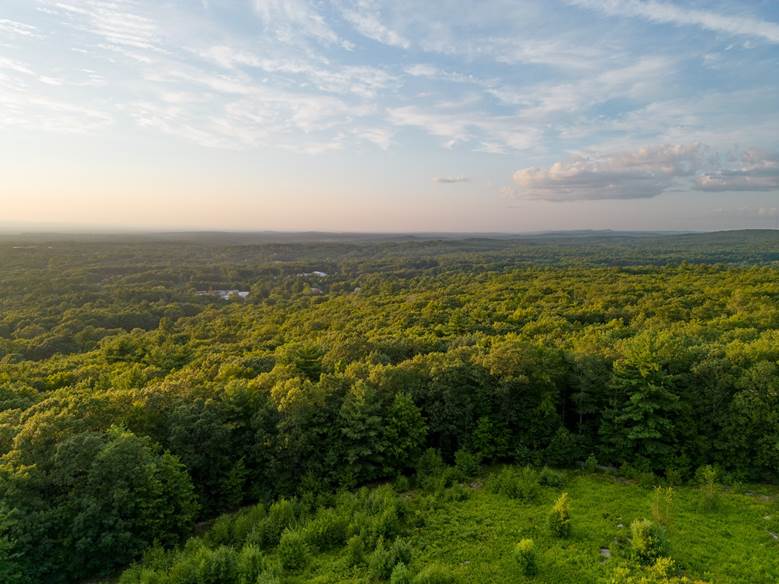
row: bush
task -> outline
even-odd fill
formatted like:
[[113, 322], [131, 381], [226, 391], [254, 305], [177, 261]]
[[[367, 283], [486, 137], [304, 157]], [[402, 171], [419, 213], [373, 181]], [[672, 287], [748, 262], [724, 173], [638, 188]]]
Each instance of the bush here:
[[417, 574], [417, 576], [412, 580], [413, 584], [455, 584], [457, 581], [456, 577], [452, 573], [450, 569], [440, 564], [430, 564]]
[[235, 581], [237, 573], [237, 553], [232, 549], [225, 546], [220, 546], [214, 550], [210, 550], [202, 547], [198, 554], [198, 575], [197, 582], [200, 584], [219, 584]]
[[411, 584], [411, 577], [410, 572], [408, 568], [405, 563], [400, 562], [393, 568], [390, 580], [390, 584]]
[[681, 485], [684, 481], [684, 476], [682, 471], [674, 467], [669, 467], [665, 469], [665, 473], [666, 483], [670, 486], [677, 486]]
[[719, 494], [720, 490], [718, 482], [720, 474], [717, 468], [710, 465], [706, 465], [699, 468], [696, 472], [696, 481], [699, 486], [699, 491], [701, 495], [701, 505], [704, 510], [708, 511], [716, 509], [719, 504]]
[[522, 573], [527, 576], [535, 575], [537, 571], [534, 543], [532, 539], [524, 538], [514, 546], [514, 558], [519, 566]]
[[570, 499], [568, 493], [563, 492], [555, 502], [548, 516], [548, 525], [551, 532], [555, 537], [567, 537], [570, 533]]
[[666, 529], [670, 529], [672, 520], [673, 502], [673, 487], [656, 487], [652, 499], [651, 510], [652, 518], [656, 523], [665, 527]]
[[461, 449], [455, 452], [455, 467], [460, 475], [464, 479], [469, 479], [478, 475], [480, 468], [479, 460], [475, 455], [464, 449]]
[[265, 563], [263, 555], [259, 547], [251, 544], [247, 544], [241, 550], [237, 559], [237, 584], [255, 584], [255, 583], [264, 569]]
[[584, 463], [584, 470], [589, 473], [596, 473], [598, 465], [598, 461], [594, 454], [591, 453], [587, 458]]
[[258, 543], [263, 549], [277, 545], [284, 530], [293, 526], [297, 520], [298, 512], [296, 502], [285, 499], [282, 499], [272, 504], [268, 511], [267, 515], [256, 527], [249, 539], [254, 543]]
[[443, 472], [445, 465], [439, 451], [430, 447], [422, 455], [419, 459], [416, 467], [417, 479], [422, 482], [431, 477], [437, 476]]
[[407, 492], [410, 488], [410, 483], [409, 478], [402, 474], [399, 474], [393, 482], [393, 488], [396, 492], [401, 493]]
[[346, 546], [347, 564], [353, 566], [360, 564], [364, 561], [366, 547], [364, 537], [358, 534], [359, 535], [354, 535], [348, 539]]
[[538, 477], [538, 481], [540, 485], [558, 488], [562, 487], [564, 484], [564, 477], [562, 473], [553, 470], [545, 466], [541, 471]]
[[646, 519], [634, 520], [631, 524], [631, 546], [632, 554], [636, 560], [643, 564], [650, 564], [661, 557], [667, 555], [667, 543], [664, 530], [659, 526], [650, 520]]
[[514, 499], [529, 501], [535, 500], [539, 494], [538, 473], [529, 467], [525, 467], [520, 469], [506, 467], [489, 479], [487, 486], [491, 492], [504, 495]]
[[278, 548], [278, 552], [280, 563], [283, 569], [289, 571], [297, 571], [304, 568], [308, 560], [308, 549], [305, 539], [300, 531], [294, 530], [286, 529], [281, 536]]
[[343, 546], [346, 541], [347, 537], [348, 520], [344, 514], [334, 509], [324, 509], [319, 511], [315, 517], [304, 527], [304, 535], [307, 543], [320, 551], [325, 551]]
[[387, 546], [384, 539], [380, 538], [369, 560], [369, 566], [370, 570], [375, 577], [384, 580], [388, 579], [391, 575], [396, 565], [400, 563], [407, 565], [411, 562], [411, 549], [408, 542], [397, 537], [391, 545]]
[[445, 490], [443, 494], [443, 499], [446, 501], [463, 501], [467, 500], [470, 496], [469, 492], [462, 484], [458, 483]]
[[544, 451], [544, 459], [547, 464], [556, 467], [570, 467], [574, 465], [577, 460], [581, 460], [581, 448], [579, 438], [563, 427], [560, 427], [555, 434], [547, 448]]

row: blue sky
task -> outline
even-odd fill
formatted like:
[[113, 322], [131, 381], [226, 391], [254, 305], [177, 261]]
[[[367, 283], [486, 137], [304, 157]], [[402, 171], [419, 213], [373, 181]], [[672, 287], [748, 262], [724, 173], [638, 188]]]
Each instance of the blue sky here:
[[712, 2], [601, 0], [385, 2], [365, 0], [3, 0], [0, 13], [0, 225], [60, 225], [163, 228], [304, 229], [367, 231], [529, 231], [551, 229], [704, 229], [778, 226], [779, 220], [779, 5], [775, 0]]

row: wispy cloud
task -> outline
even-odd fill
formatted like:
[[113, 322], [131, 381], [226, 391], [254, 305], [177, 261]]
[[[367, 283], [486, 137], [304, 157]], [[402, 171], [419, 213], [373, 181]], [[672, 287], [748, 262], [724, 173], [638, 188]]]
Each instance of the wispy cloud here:
[[0, 32], [5, 34], [23, 37], [41, 37], [42, 35], [37, 27], [31, 25], [8, 19], [0, 18]]
[[257, 13], [266, 29], [271, 32], [282, 42], [296, 42], [310, 40], [327, 45], [339, 45], [346, 49], [353, 49], [353, 44], [338, 35], [320, 12], [315, 3], [307, 0], [254, 0], [254, 7]]
[[465, 176], [452, 176], [450, 177], [434, 177], [433, 182], [441, 184], [451, 184], [466, 183], [470, 182], [470, 178]]
[[408, 49], [411, 44], [409, 40], [399, 33], [386, 25], [382, 20], [378, 3], [372, 0], [357, 0], [351, 5], [342, 7], [342, 16], [348, 22], [362, 35], [385, 45]]
[[757, 38], [773, 43], [779, 43], [779, 24], [747, 16], [722, 14], [716, 12], [686, 8], [665, 2], [634, 0], [566, 0], [569, 4], [598, 11], [610, 15], [641, 18], [651, 22], [684, 26], [693, 26], [719, 33]]

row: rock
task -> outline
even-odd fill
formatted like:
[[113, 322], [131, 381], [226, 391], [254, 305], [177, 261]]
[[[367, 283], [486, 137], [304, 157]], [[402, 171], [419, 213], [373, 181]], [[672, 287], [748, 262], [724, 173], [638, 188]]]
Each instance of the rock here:
[[611, 557], [611, 553], [609, 549], [604, 547], [600, 548], [599, 552], [602, 557], [607, 559]]

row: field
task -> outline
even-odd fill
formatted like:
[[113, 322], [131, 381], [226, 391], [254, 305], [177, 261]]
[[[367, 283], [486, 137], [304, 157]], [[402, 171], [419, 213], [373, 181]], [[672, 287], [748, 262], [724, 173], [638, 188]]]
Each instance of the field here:
[[[714, 583], [774, 583], [779, 581], [779, 541], [775, 538], [779, 520], [779, 488], [741, 485], [719, 489], [715, 508], [706, 508], [704, 494], [699, 486], [673, 486], [670, 504], [661, 508], [669, 545], [665, 553], [673, 559], [674, 567], [664, 579], [636, 563], [631, 545], [631, 521], [651, 517], [656, 487], [612, 474], [579, 472], [550, 472], [559, 485], [540, 487], [530, 500], [517, 499], [492, 490], [489, 485], [499, 471], [493, 471], [441, 490], [411, 490], [398, 495], [408, 518], [400, 529], [400, 537], [410, 545], [409, 574], [424, 572], [425, 567], [440, 566], [444, 581], [463, 583], [660, 582], [704, 581]], [[266, 579], [289, 583], [355, 583], [381, 581], [370, 556], [356, 563], [344, 540], [333, 550], [318, 552], [315, 545], [307, 545], [306, 560], [299, 568], [284, 570], [280, 552], [270, 545], [261, 555]], [[212, 530], [186, 546], [190, 550], [202, 545], [215, 549], [227, 543], [236, 554], [247, 541], [254, 541], [252, 529], [262, 524], [266, 517], [247, 527], [242, 519], [253, 514], [245, 511], [235, 516], [224, 516]], [[546, 523], [550, 507], [563, 490], [571, 495], [571, 532], [566, 538], [553, 537]], [[524, 575], [512, 552], [516, 543], [525, 537], [534, 540], [537, 572], [531, 576]], [[148, 580], [139, 580], [137, 568], [124, 575], [122, 583], [157, 582], [147, 573]], [[312, 519], [297, 519], [294, 529], [305, 534], [311, 531]], [[174, 577], [164, 579], [172, 570], [161, 569], [158, 582], [181, 582]], [[171, 553], [165, 562], [146, 562], [170, 567]], [[243, 582], [237, 573], [226, 581]], [[359, 534], [360, 529], [351, 524], [349, 528]]]

